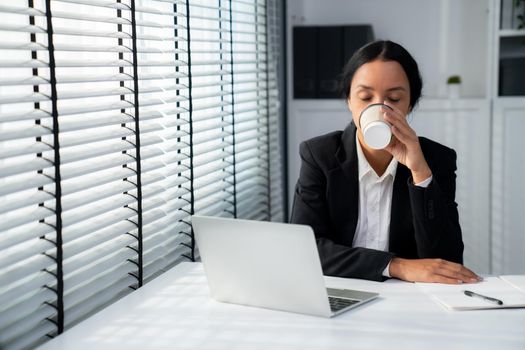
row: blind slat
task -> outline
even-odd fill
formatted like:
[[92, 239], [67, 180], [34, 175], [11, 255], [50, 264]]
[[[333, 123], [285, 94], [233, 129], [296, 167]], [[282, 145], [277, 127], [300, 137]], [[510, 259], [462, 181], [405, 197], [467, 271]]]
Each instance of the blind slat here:
[[91, 189], [88, 191], [77, 193], [67, 196], [63, 197], [63, 205], [67, 208], [73, 209], [88, 204], [92, 203], [98, 200], [105, 199], [113, 195], [126, 192], [131, 190], [137, 187], [133, 184], [125, 181], [119, 180], [118, 182], [114, 182]]
[[134, 272], [136, 267], [130, 262], [125, 261], [110, 269], [101, 274], [73, 286], [64, 296], [65, 309], [67, 310], [77, 305], [96, 294], [101, 289], [107, 289], [122, 279], [126, 279], [125, 285], [129, 286], [135, 284], [137, 279], [129, 275], [130, 272]]
[[34, 255], [33, 251], [36, 250], [42, 251], [51, 250], [53, 247], [52, 243], [46, 241], [40, 240], [33, 240], [33, 241], [18, 245], [4, 252], [0, 259], [1, 266], [13, 266], [21, 262], [30, 258]]
[[32, 171], [42, 170], [54, 166], [53, 163], [46, 159], [38, 157], [40, 158], [34, 159], [30, 162], [27, 162], [27, 160], [24, 160], [12, 165], [6, 165], [2, 168], [0, 168], [0, 177], [6, 177], [26, 173]]
[[[64, 257], [63, 267], [65, 271], [71, 271], [65, 275], [64, 280], [65, 288], [69, 289], [85, 280], [91, 276], [96, 275], [97, 271], [103, 271], [112, 268], [116, 262], [135, 259], [136, 255], [132, 250], [124, 247], [133, 245], [137, 240], [129, 235], [120, 235], [119, 237], [112, 240], [105, 244], [100, 245], [93, 249], [85, 252], [85, 254], [75, 254], [70, 256]], [[122, 221], [119, 225], [127, 223]], [[114, 249], [119, 246], [122, 249]]]
[[14, 213], [3, 214], [2, 217], [3, 221], [0, 224], [0, 231], [8, 230], [19, 226], [34, 222], [42, 221], [48, 217], [56, 215], [54, 211], [48, 208], [41, 206], [37, 206], [30, 209], [24, 210], [19, 210]]
[[[61, 160], [62, 164], [83, 160], [87, 160], [91, 158], [98, 157], [128, 150], [133, 150], [136, 146], [128, 141], [116, 139], [109, 142], [105, 142], [97, 144], [91, 144], [91, 148], [89, 149], [74, 147], [65, 150], [62, 155]], [[155, 145], [163, 142], [162, 138], [154, 135], [146, 135], [142, 140], [142, 145], [144, 146]]]
[[[18, 313], [15, 311], [11, 312], [16, 316], [12, 318], [7, 317], [11, 315], [6, 314], [6, 319], [10, 321], [9, 327], [3, 328], [0, 340], [3, 342], [10, 343], [10, 345], [23, 347], [29, 345], [37, 339], [45, 336], [45, 332], [56, 328], [45, 319], [50, 318], [55, 314], [55, 309], [49, 305], [42, 303], [34, 303], [29, 304], [25, 303], [21, 303], [21, 309], [27, 312]], [[55, 299], [54, 298], [47, 300], [43, 300], [51, 304]], [[46, 296], [51, 297], [51, 291], [47, 291]], [[29, 306], [32, 312], [28, 312], [26, 311]], [[23, 315], [26, 317], [15, 317]], [[26, 338], [25, 334], [29, 334]]]
[[25, 138], [34, 138], [43, 136], [51, 134], [52, 132], [51, 130], [41, 125], [34, 125], [30, 127], [25, 125], [14, 128], [11, 130], [6, 129], [4, 130], [0, 130], [0, 142]]
[[13, 198], [5, 198], [5, 200], [0, 203], [0, 213], [2, 214], [14, 210], [29, 206], [38, 204], [54, 198], [53, 194], [46, 192], [37, 190], [32, 193], [28, 193], [22, 197], [17, 196]]
[[29, 188], [38, 188], [43, 186], [49, 184], [53, 183], [54, 179], [41, 174], [37, 176], [28, 176], [24, 175], [20, 176], [6, 178], [4, 182], [0, 186], [0, 195], [8, 195], [27, 190]]
[[98, 230], [107, 226], [109, 226], [128, 219], [132, 217], [136, 214], [133, 210], [126, 208], [119, 208], [117, 209], [98, 216], [96, 219], [91, 221], [89, 226], [86, 226], [85, 223], [69, 223], [69, 225], [64, 227], [63, 232], [64, 240], [64, 244], [79, 237], [81, 237], [90, 233]]
[[66, 309], [67, 315], [64, 323], [68, 326], [73, 326], [78, 320], [94, 313], [107, 304], [131, 292], [129, 281], [132, 281], [131, 276], [127, 275], [116, 283], [109, 286], [108, 288], [99, 290], [97, 294], [91, 295], [91, 297], [69, 309]]

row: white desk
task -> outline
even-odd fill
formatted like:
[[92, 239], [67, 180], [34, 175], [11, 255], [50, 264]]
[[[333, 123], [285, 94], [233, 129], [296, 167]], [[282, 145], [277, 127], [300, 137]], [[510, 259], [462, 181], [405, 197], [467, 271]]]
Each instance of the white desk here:
[[379, 283], [369, 281], [326, 277], [327, 285], [333, 287], [362, 289], [381, 293], [381, 298], [331, 319], [219, 303], [211, 299], [201, 264], [195, 263], [182, 263], [151, 282], [42, 346], [39, 350], [84, 350], [121, 349], [125, 350], [180, 349], [200, 350], [205, 349], [364, 349], [446, 349], [525, 349], [525, 309], [478, 311], [446, 311], [419, 290], [416, 285], [395, 280]]

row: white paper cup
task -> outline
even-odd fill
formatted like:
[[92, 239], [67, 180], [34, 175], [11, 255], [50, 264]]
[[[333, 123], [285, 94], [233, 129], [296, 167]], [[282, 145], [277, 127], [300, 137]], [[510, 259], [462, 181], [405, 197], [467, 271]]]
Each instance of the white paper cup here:
[[383, 112], [381, 111], [381, 107], [392, 108], [384, 104], [379, 103], [375, 104], [371, 104], [364, 109], [361, 114], [359, 120], [365, 143], [370, 147], [374, 149], [383, 149], [390, 143], [392, 136], [390, 124], [383, 119]]

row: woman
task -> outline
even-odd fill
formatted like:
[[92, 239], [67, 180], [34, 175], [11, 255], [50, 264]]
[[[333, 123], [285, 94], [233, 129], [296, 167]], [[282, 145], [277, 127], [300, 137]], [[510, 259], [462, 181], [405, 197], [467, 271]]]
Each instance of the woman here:
[[[353, 120], [343, 132], [339, 131], [305, 141], [299, 146], [302, 165], [296, 188], [291, 222], [310, 225], [315, 233], [324, 274], [334, 276], [360, 278], [381, 281], [388, 277], [410, 281], [435, 282], [452, 284], [477, 282], [481, 278], [462, 265], [463, 245], [455, 200], [456, 154], [454, 150], [417, 135], [406, 121], [406, 116], [416, 105], [421, 95], [422, 82], [417, 63], [403, 47], [390, 41], [376, 41], [363, 47], [352, 56], [343, 70], [342, 86]], [[382, 103], [392, 108], [382, 108], [384, 119], [391, 125], [392, 139], [386, 148], [378, 150], [370, 147], [364, 142], [359, 117], [366, 107], [376, 103]]]

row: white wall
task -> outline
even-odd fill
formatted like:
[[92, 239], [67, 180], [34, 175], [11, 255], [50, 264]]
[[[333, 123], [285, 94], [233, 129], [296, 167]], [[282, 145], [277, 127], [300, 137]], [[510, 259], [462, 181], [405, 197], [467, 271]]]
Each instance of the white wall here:
[[490, 13], [489, 8], [491, 0], [441, 0], [441, 31], [446, 34], [446, 39], [443, 43], [443, 50], [446, 54], [446, 60], [441, 62], [441, 70], [444, 74], [441, 78], [439, 95], [443, 95], [445, 86], [446, 78], [452, 74], [460, 74], [462, 78], [462, 96], [469, 97], [490, 97], [489, 83], [490, 69], [487, 47], [490, 41]]

